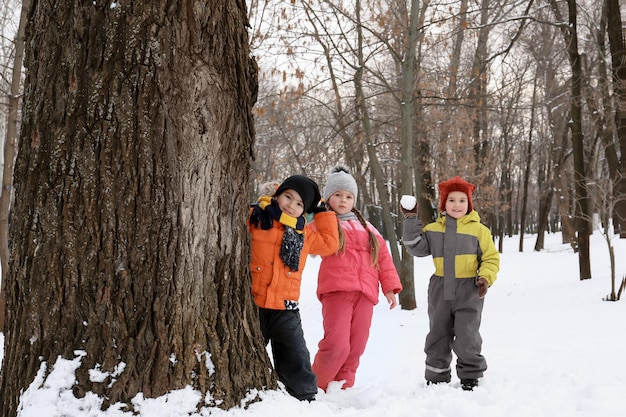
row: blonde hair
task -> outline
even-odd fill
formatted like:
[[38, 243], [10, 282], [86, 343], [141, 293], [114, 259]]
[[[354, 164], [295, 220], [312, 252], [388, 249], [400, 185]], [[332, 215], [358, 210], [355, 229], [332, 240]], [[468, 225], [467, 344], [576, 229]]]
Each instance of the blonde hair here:
[[280, 185], [280, 182], [276, 181], [270, 181], [263, 183], [258, 186], [258, 193], [257, 193], [259, 197], [268, 195], [273, 196], [276, 191]]
[[[369, 228], [367, 223], [360, 212], [354, 207], [351, 211], [355, 214], [357, 218], [363, 227], [369, 234], [370, 253], [371, 261], [371, 266], [379, 267], [378, 259], [380, 248], [379, 242], [374, 232]], [[341, 225], [341, 222], [338, 222], [339, 241], [339, 245], [337, 253], [345, 254], [346, 249], [345, 234]]]

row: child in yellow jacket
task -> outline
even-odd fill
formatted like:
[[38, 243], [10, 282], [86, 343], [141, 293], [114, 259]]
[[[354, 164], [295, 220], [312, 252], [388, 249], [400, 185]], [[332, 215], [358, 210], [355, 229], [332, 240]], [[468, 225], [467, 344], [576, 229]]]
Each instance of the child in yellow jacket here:
[[417, 215], [417, 207], [401, 207], [404, 216], [402, 241], [409, 254], [420, 257], [432, 255], [436, 270], [430, 279], [428, 291], [428, 311], [430, 327], [425, 346], [426, 360], [425, 376], [427, 384], [451, 382], [452, 349], [457, 355], [456, 371], [464, 390], [471, 390], [475, 387], [487, 368], [486, 360], [481, 353], [482, 339], [479, 331], [484, 300], [488, 287], [494, 283], [499, 267], [499, 253], [496, 249], [489, 229], [481, 223], [478, 213], [473, 210], [472, 195], [475, 186], [457, 176], [439, 184], [441, 213], [436, 221], [423, 227]]

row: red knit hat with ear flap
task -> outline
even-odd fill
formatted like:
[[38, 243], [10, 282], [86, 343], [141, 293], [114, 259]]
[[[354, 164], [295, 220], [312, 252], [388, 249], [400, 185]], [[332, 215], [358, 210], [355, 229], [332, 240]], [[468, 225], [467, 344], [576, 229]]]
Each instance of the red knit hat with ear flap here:
[[462, 192], [466, 194], [468, 198], [468, 213], [473, 210], [472, 197], [472, 192], [475, 190], [476, 186], [464, 180], [458, 176], [457, 176], [449, 180], [439, 183], [438, 187], [440, 194], [440, 210], [441, 212], [445, 211], [445, 207], [447, 199], [449, 193], [454, 191], [458, 191]]

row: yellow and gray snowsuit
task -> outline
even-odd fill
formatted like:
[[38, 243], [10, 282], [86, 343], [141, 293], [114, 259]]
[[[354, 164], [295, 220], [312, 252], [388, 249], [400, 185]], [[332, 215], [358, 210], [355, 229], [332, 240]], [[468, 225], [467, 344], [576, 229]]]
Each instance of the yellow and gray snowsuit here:
[[432, 255], [435, 267], [435, 271], [430, 280], [428, 291], [428, 309], [430, 329], [425, 342], [426, 364], [425, 378], [431, 382], [449, 382], [451, 377], [452, 349], [457, 356], [456, 375], [461, 379], [477, 379], [482, 377], [488, 365], [481, 353], [482, 341], [479, 331], [484, 300], [479, 298], [476, 283], [477, 277], [484, 277], [490, 286], [494, 283], [499, 267], [499, 254], [495, 246], [489, 229], [481, 223], [478, 213], [474, 210], [456, 220], [442, 212], [435, 222], [429, 224], [423, 228], [418, 218], [406, 218], [403, 223], [403, 243], [409, 253], [418, 257]]

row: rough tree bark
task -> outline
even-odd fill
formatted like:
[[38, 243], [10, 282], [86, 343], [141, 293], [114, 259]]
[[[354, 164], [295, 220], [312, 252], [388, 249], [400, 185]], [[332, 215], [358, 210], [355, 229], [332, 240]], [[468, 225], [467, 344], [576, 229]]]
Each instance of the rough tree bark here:
[[[5, 353], [0, 382], [0, 416], [15, 416], [20, 393], [27, 388], [44, 362], [49, 370], [58, 357], [74, 358], [76, 350], [85, 352], [72, 389], [78, 398], [91, 391], [107, 399], [104, 405], [128, 401], [141, 391], [148, 398], [190, 385], [226, 408], [237, 405], [250, 389], [276, 386], [249, 293], [248, 238], [244, 223], [253, 132], [251, 109], [256, 99], [256, 67], [249, 55], [245, 2], [223, 0], [175, 1], [156, 0], [148, 2], [33, 2], [27, 29], [25, 64], [27, 71], [20, 149], [15, 165], [15, 202], [11, 220]], [[126, 368], [115, 380], [90, 381], [88, 371], [96, 367], [111, 372], [123, 362]]]

